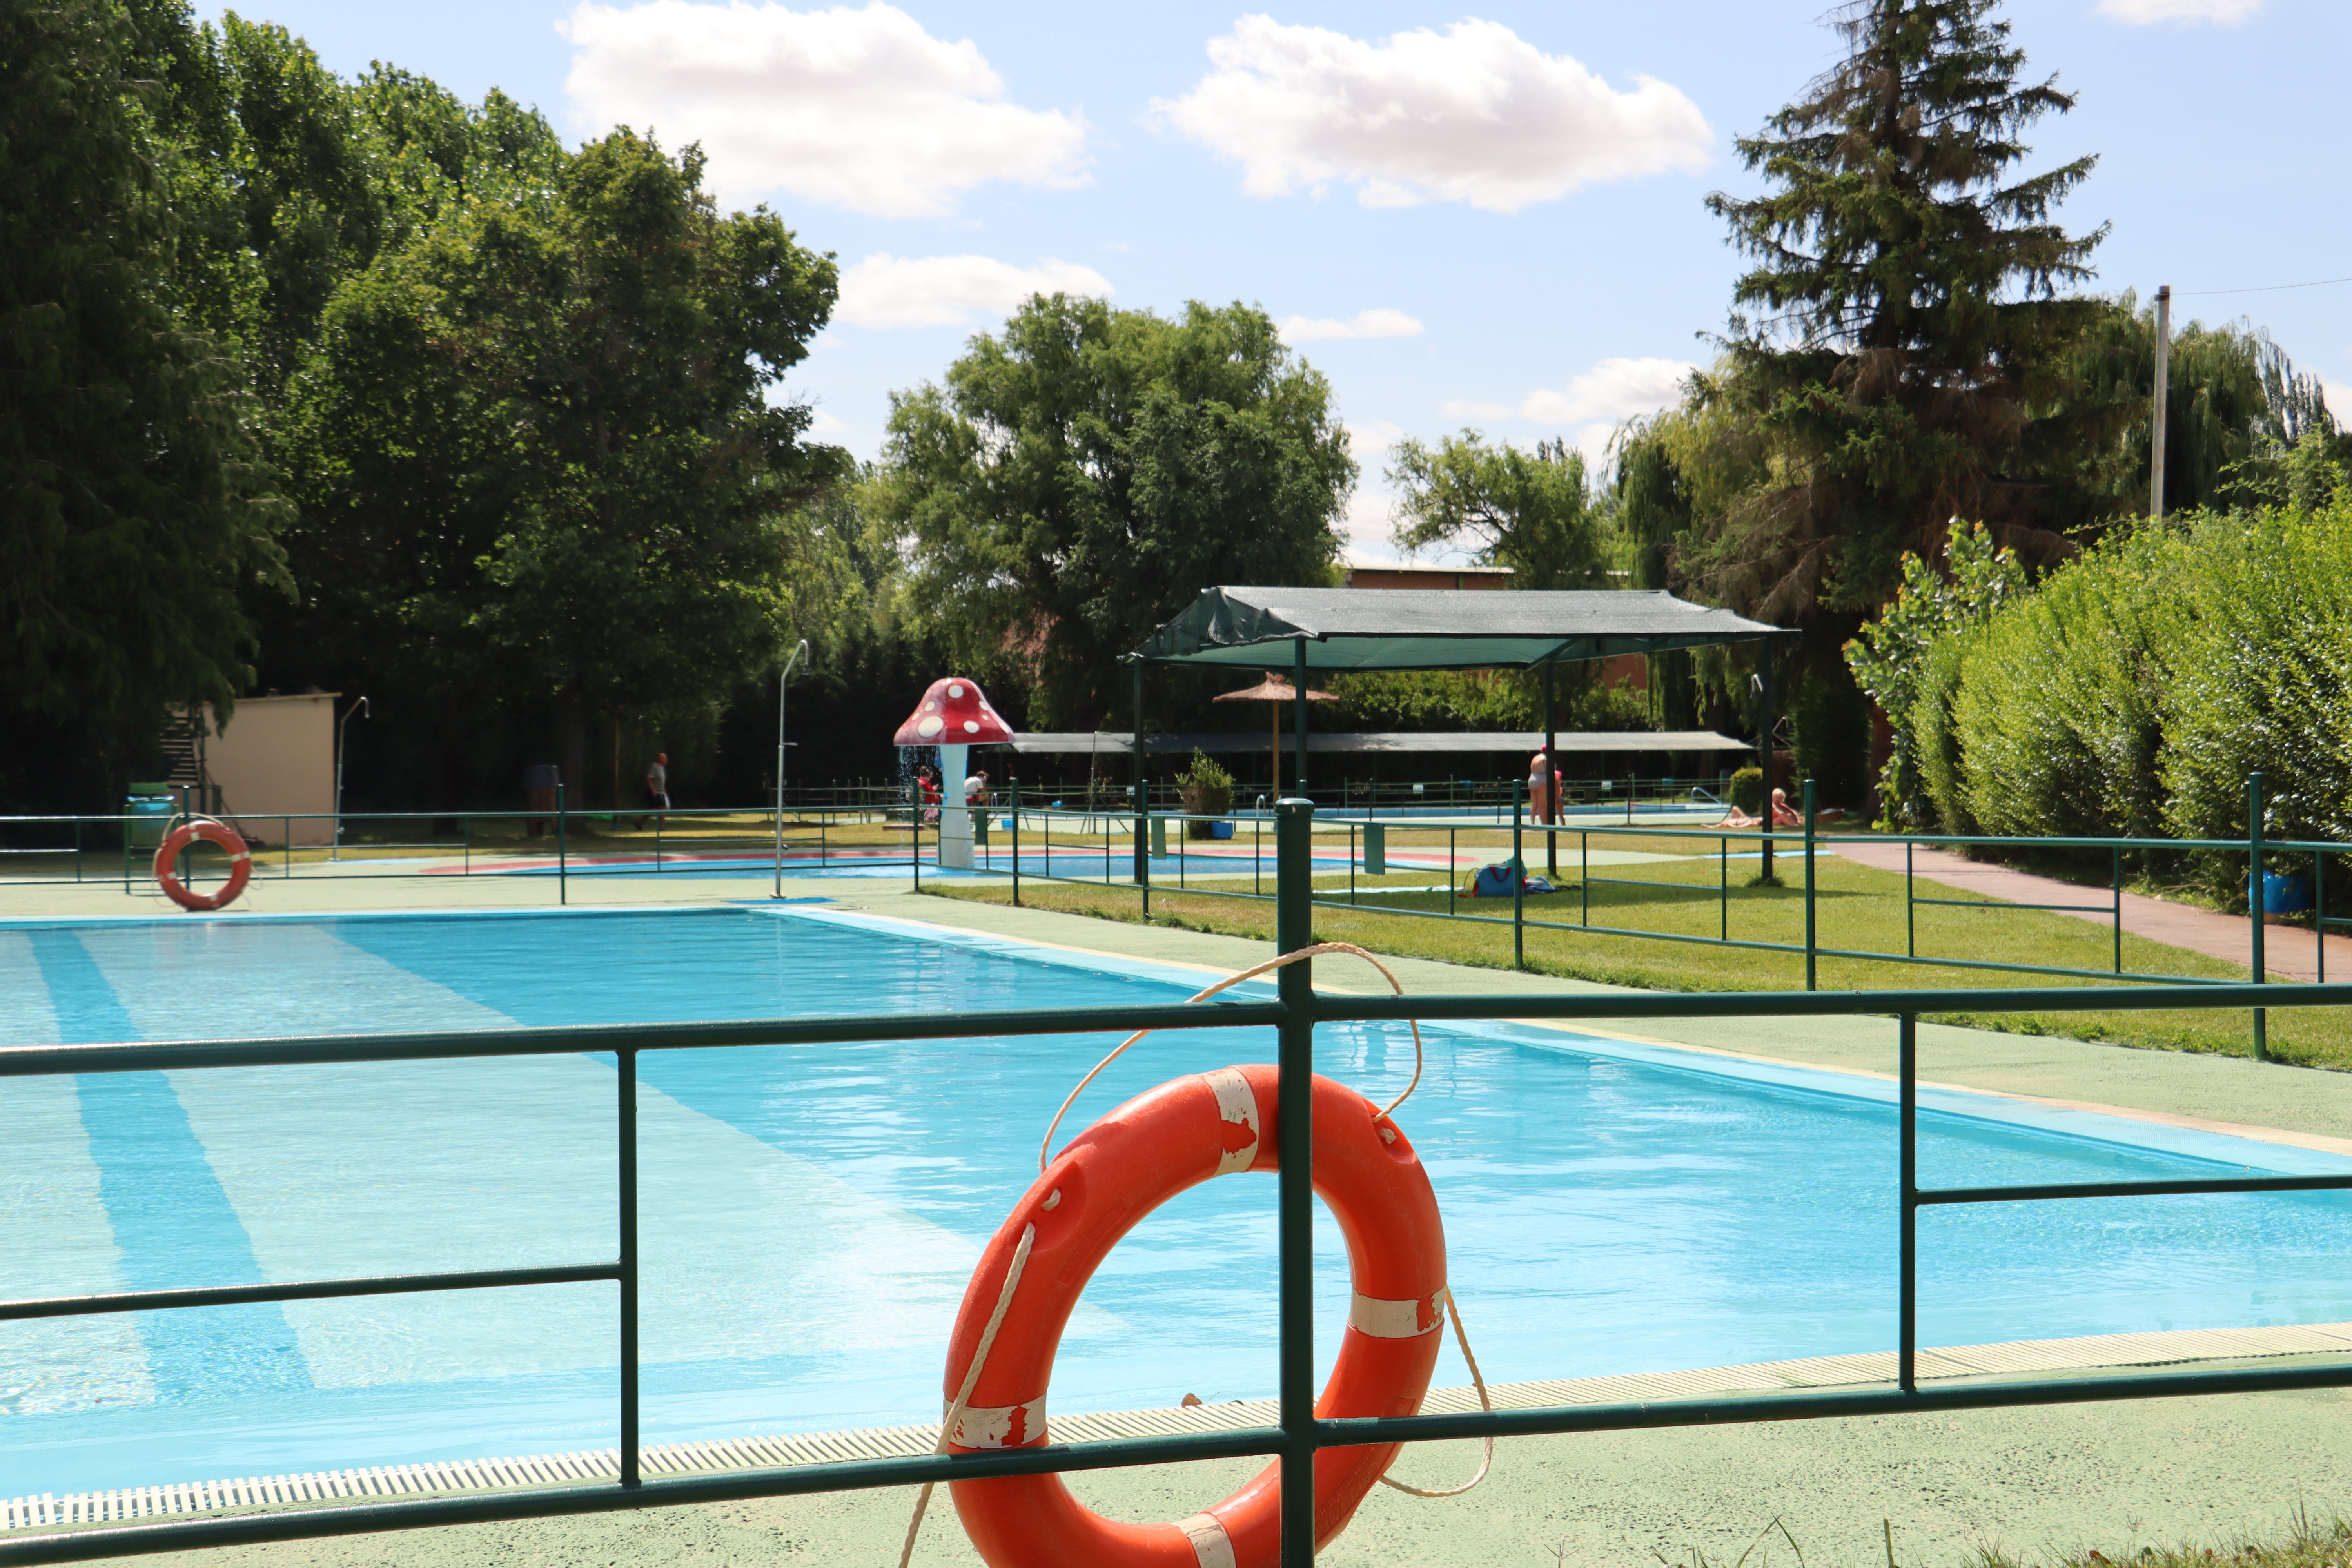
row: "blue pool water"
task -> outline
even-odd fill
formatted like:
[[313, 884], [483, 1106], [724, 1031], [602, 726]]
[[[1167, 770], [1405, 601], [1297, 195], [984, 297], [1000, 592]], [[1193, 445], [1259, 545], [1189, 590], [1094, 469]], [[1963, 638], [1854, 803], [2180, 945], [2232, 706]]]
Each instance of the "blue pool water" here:
[[[1428, 1074], [1401, 1116], [1429, 1164], [1447, 1223], [1451, 1275], [1488, 1376], [1505, 1380], [1698, 1366], [1885, 1347], [1894, 1339], [1894, 1121], [1884, 1084], [1548, 1030], [1502, 1026], [1430, 1031]], [[1066, 1037], [646, 1054], [640, 1098], [646, 1435], [652, 1441], [874, 1425], [933, 1416], [947, 1330], [976, 1253], [1032, 1174], [1044, 1121], [1109, 1038]], [[615, 1247], [611, 1061], [579, 1057], [0, 1079], [0, 1296], [600, 1260]], [[10, 1043], [543, 1025], [1158, 1000], [1189, 992], [1199, 977], [801, 907], [0, 926], [0, 1039]], [[34, 1492], [609, 1445], [615, 1388], [614, 1287], [598, 1284], [0, 1324], [0, 1492]], [[1923, 1343], [2352, 1319], [2352, 1199], [2300, 1194], [1937, 1209], [1922, 1216]], [[1117, 1408], [1266, 1394], [1274, 1385], [1272, 1178], [1244, 1175], [1188, 1193], [1124, 1243], [1089, 1289], [1055, 1370], [1055, 1409]], [[2127, 1178], [2230, 1168], [2335, 1169], [2308, 1152], [1971, 1095], [1929, 1094], [1921, 1168], [1927, 1184]], [[1130, 1052], [1081, 1100], [1078, 1121], [1173, 1075], [1273, 1054], [1265, 1031], [1166, 1031]], [[1320, 1070], [1385, 1097], [1412, 1070], [1403, 1029], [1331, 1027], [1318, 1040]], [[1318, 1267], [1330, 1333], [1344, 1316], [1345, 1262], [1327, 1226]]]

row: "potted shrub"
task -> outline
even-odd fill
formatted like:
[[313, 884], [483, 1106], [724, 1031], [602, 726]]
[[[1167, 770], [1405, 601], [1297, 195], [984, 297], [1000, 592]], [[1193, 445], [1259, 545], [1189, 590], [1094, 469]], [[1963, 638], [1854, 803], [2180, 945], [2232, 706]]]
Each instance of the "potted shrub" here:
[[[1224, 817], [1232, 810], [1234, 778], [1223, 766], [1196, 748], [1187, 770], [1178, 777], [1180, 801], [1186, 816], [1195, 818]], [[1230, 836], [1231, 825], [1195, 819], [1187, 824], [1187, 836], [1197, 839]], [[1227, 829], [1223, 836], [1215, 831], [1220, 826]]]

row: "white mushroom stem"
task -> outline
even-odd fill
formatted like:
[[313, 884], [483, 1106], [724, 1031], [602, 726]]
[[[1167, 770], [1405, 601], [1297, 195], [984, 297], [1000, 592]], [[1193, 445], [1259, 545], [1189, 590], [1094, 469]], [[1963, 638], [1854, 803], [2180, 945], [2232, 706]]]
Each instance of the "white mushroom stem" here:
[[970, 746], [942, 743], [940, 747], [941, 806], [939, 828], [939, 865], [945, 868], [971, 869], [974, 865], [971, 814], [964, 808], [964, 783], [969, 774]]

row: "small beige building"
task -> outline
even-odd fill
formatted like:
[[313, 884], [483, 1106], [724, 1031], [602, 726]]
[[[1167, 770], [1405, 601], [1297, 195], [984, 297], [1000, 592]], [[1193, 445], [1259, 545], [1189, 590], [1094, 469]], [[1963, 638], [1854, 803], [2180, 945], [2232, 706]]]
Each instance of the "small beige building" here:
[[272, 845], [326, 846], [334, 838], [334, 726], [338, 692], [239, 699], [226, 727], [219, 725], [208, 705], [205, 711], [205, 768], [218, 794], [222, 816], [243, 835]]

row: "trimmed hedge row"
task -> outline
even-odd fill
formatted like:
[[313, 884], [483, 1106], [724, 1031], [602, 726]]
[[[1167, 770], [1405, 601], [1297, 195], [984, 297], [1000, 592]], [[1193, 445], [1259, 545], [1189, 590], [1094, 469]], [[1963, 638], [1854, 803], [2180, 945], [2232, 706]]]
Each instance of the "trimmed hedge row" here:
[[1917, 770], [1910, 812], [1954, 832], [2237, 838], [2247, 834], [2246, 775], [2265, 774], [2266, 835], [2282, 838], [2352, 839], [2352, 492], [2340, 488], [2326, 506], [2193, 515], [2116, 533], [1983, 616], [1929, 640], [1914, 659], [1904, 724]]
[[[1853, 649], [1856, 668], [1903, 734], [1903, 767], [1889, 770], [1890, 818], [1952, 832], [2240, 839], [2246, 835], [2246, 774], [2265, 777], [2265, 834], [2284, 839], [2352, 839], [2352, 489], [2340, 486], [2323, 506], [2195, 514], [2116, 532], [2021, 594], [1992, 578], [1992, 559], [1939, 582], [1916, 573], [1916, 602], [1889, 610], [1890, 628]], [[1905, 626], [1934, 629], [1903, 643]], [[1985, 556], [1985, 541], [1974, 532], [1963, 540]], [[2216, 862], [2216, 880], [2242, 873]]]

